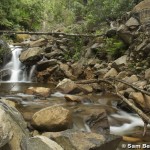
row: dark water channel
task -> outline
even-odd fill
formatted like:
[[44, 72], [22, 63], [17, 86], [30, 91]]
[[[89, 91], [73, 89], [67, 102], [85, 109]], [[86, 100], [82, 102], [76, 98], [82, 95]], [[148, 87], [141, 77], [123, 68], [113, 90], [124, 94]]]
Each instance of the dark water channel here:
[[130, 148], [121, 148], [123, 144], [127, 144], [131, 143], [133, 144], [150, 143], [150, 129], [144, 137], [142, 135], [143, 129], [143, 123], [141, 119], [136, 115], [131, 113], [127, 113], [121, 110], [116, 107], [117, 101], [119, 100], [118, 98], [107, 93], [108, 94], [92, 94], [86, 95], [85, 99], [82, 103], [78, 104], [73, 102], [66, 102], [66, 101], [63, 94], [59, 92], [54, 90], [50, 97], [46, 98], [47, 99], [42, 99], [33, 95], [28, 95], [24, 94], [25, 91], [28, 87], [33, 86], [37, 87], [40, 86], [54, 88], [54, 85], [50, 84], [27, 83], [10, 83], [6, 82], [8, 83], [0, 83], [0, 96], [16, 102], [17, 102], [17, 106], [18, 110], [22, 113], [26, 121], [30, 121], [32, 117], [33, 114], [37, 111], [43, 108], [54, 105], [60, 105], [65, 107], [71, 110], [73, 114], [73, 120], [74, 124], [73, 128], [83, 131], [90, 131], [89, 127], [87, 125], [84, 121], [84, 119], [90, 115], [90, 114], [98, 112], [102, 108], [106, 110], [108, 116], [110, 127], [110, 132], [113, 134], [124, 136], [124, 140], [120, 143], [118, 150], [125, 150]]

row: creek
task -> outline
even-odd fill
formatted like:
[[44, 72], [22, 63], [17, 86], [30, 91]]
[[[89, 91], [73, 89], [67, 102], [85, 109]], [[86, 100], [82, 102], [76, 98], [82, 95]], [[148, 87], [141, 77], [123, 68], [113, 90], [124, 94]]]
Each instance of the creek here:
[[[30, 95], [24, 94], [25, 90], [29, 87], [33, 86], [34, 87], [38, 87], [38, 86], [54, 88], [53, 84], [47, 84], [35, 83], [31, 82], [31, 77], [34, 72], [34, 65], [27, 74], [27, 70], [21, 68], [25, 68], [19, 60], [19, 56], [22, 50], [20, 47], [12, 47], [12, 57], [10, 61], [5, 65], [3, 69], [11, 69], [11, 74], [10, 79], [6, 81], [1, 81], [0, 86], [1, 91], [0, 92], [0, 96], [2, 97], [16, 102], [18, 110], [22, 113], [26, 121], [30, 121], [33, 114], [37, 111], [48, 106], [55, 105], [61, 105], [69, 109], [73, 112], [73, 118], [74, 126], [73, 128], [84, 131], [90, 131], [90, 129], [86, 123], [84, 122], [84, 118], [89, 115], [94, 111], [92, 110], [97, 110], [101, 108], [105, 109], [107, 113], [110, 126], [110, 133], [123, 136], [126, 135], [133, 137], [137, 137], [141, 139], [140, 142], [146, 142], [150, 141], [150, 132], [148, 131], [145, 137], [142, 137], [143, 127], [143, 122], [136, 114], [124, 112], [124, 111], [117, 108], [116, 106], [118, 98], [111, 95], [107, 93], [105, 94], [90, 94], [86, 100], [80, 104], [77, 104], [73, 102], [66, 102], [63, 94], [57, 91], [56, 91], [47, 98], [46, 99], [42, 99], [34, 95]], [[122, 150], [121, 145], [118, 148], [118, 150]]]

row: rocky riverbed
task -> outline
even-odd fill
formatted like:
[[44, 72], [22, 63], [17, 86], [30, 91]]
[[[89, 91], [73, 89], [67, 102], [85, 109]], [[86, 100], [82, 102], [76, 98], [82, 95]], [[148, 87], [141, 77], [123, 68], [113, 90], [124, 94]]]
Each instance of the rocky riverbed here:
[[[150, 26], [149, 21], [150, 15], [149, 11], [150, 5], [149, 1], [145, 0], [139, 4], [128, 14], [121, 20], [114, 22], [110, 29], [106, 32], [105, 36], [101, 36], [92, 38], [86, 37], [73, 37], [61, 35], [57, 36], [31, 36], [29, 42], [13, 43], [14, 46], [19, 45], [24, 49], [18, 57], [24, 66], [21, 70], [25, 70], [28, 76], [32, 67], [34, 66], [30, 82], [26, 83], [8, 83], [11, 75], [11, 70], [1, 70], [0, 74], [2, 80], [7, 82], [0, 84], [1, 89], [0, 112], [1, 127], [0, 130], [0, 148], [3, 150], [62, 150], [104, 150], [108, 149], [115, 150], [121, 150], [122, 144], [130, 142], [136, 144], [146, 143], [150, 141], [149, 137], [150, 133], [148, 129], [144, 137], [142, 136], [143, 132], [143, 122], [127, 104], [122, 101], [116, 94], [116, 92], [112, 86], [104, 82], [99, 82], [103, 80], [108, 80], [112, 82], [113, 77], [118, 80], [114, 82], [118, 91], [134, 105], [140, 109], [149, 116], [150, 104], [150, 98], [149, 94], [143, 93], [142, 90], [149, 93], [150, 89], [150, 65], [149, 56]], [[112, 56], [109, 52], [114, 50], [114, 46], [119, 49], [118, 53]], [[24, 35], [17, 35], [18, 40], [23, 39]], [[124, 52], [120, 51], [122, 47], [123, 42]], [[92, 83], [93, 80], [97, 82]], [[125, 81], [127, 84], [122, 83]]]

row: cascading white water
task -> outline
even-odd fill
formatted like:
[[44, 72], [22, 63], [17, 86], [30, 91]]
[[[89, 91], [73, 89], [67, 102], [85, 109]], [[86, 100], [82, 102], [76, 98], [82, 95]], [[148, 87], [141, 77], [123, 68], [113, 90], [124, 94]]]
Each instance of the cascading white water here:
[[29, 74], [31, 75], [29, 75], [30, 77], [28, 78], [26, 70], [22, 63], [20, 62], [19, 58], [20, 52], [21, 54], [22, 48], [20, 47], [14, 46], [10, 46], [12, 53], [12, 57], [10, 61], [11, 62], [9, 62], [5, 65], [3, 69], [8, 70], [6, 69], [11, 70], [11, 76], [9, 82], [24, 82], [31, 81], [31, 77], [33, 73], [33, 68], [34, 68], [36, 67], [31, 68], [31, 72]]

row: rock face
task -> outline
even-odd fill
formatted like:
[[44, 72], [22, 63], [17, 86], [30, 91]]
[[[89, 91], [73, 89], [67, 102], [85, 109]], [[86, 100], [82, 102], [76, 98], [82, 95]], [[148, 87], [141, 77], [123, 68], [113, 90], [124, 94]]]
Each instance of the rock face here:
[[48, 97], [49, 96], [51, 91], [50, 88], [40, 87], [30, 87], [26, 90], [26, 94], [29, 94], [34, 95], [34, 94], [39, 96]]
[[49, 137], [53, 139], [66, 150], [106, 150], [111, 148], [111, 150], [116, 150], [118, 145], [120, 142], [121, 138], [117, 136], [112, 135], [104, 136], [100, 134], [87, 132], [83, 132], [70, 130], [67, 130], [60, 133], [56, 133], [52, 135], [49, 135]]
[[36, 128], [43, 131], [60, 131], [70, 128], [72, 125], [71, 115], [70, 111], [60, 106], [50, 106], [52, 107], [48, 107], [41, 110], [35, 113], [32, 118], [32, 125]]
[[31, 138], [30, 137], [29, 143], [27, 149], [28, 150], [63, 150], [63, 148], [55, 142], [44, 136], [36, 136]]
[[19, 58], [21, 62], [27, 64], [28, 65], [32, 65], [39, 61], [42, 57], [41, 58], [41, 54], [43, 50], [43, 49], [39, 47], [33, 47], [35, 48], [30, 48], [26, 50], [21, 53]]

